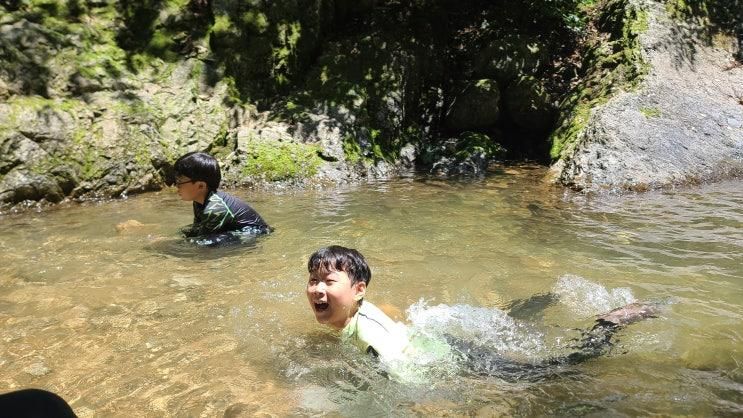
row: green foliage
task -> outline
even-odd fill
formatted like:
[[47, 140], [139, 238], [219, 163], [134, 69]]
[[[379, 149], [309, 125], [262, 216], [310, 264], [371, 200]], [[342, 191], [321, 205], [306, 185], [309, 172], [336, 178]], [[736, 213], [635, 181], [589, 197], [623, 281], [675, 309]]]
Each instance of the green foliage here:
[[577, 0], [579, 1], [567, 2], [554, 2], [556, 7], [560, 8], [559, 12], [562, 18], [562, 21], [565, 27], [575, 32], [580, 32], [586, 29], [588, 18], [588, 11], [592, 9], [596, 4], [598, 0]]
[[312, 145], [272, 141], [252, 141], [248, 147], [248, 155], [242, 170], [243, 175], [260, 178], [270, 181], [275, 181], [308, 178], [316, 174], [322, 161], [318, 154], [318, 146]]

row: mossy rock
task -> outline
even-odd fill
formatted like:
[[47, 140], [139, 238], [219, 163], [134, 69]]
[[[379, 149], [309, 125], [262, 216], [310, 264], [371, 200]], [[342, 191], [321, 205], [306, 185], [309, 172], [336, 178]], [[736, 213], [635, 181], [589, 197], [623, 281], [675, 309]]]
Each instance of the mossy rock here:
[[464, 132], [456, 137], [449, 138], [426, 148], [421, 157], [421, 161], [433, 174], [448, 176], [476, 176], [484, 174], [491, 162], [504, 158], [507, 151], [487, 134], [472, 132]]
[[604, 32], [604, 36], [597, 36], [585, 51], [582, 67], [586, 68], [586, 73], [570, 93], [566, 95], [559, 107], [561, 111], [555, 128], [550, 137], [551, 148], [550, 155], [554, 161], [568, 156], [582, 136], [587, 125], [592, 109], [603, 104], [620, 91], [627, 91], [637, 88], [649, 69], [642, 52], [639, 37], [647, 28], [647, 11], [628, 0], [610, 0], [604, 3], [596, 24]]
[[214, 22], [210, 30], [209, 40], [214, 58], [224, 66], [227, 75], [234, 78], [241, 99], [245, 101], [262, 102], [278, 93], [284, 93], [304, 77], [305, 72], [317, 55], [323, 35], [334, 21], [336, 12], [333, 3], [304, 0], [266, 2], [249, 2], [230, 0], [213, 0]]
[[[400, 26], [381, 29], [373, 35], [358, 35], [327, 44], [323, 53], [307, 74], [304, 94], [292, 101], [294, 109], [319, 109], [344, 124], [344, 130], [349, 133], [343, 146], [352, 153], [347, 153], [350, 161], [356, 161], [360, 158], [391, 161], [398, 158], [401, 147], [410, 140], [411, 134], [427, 115], [430, 98], [425, 95], [430, 91], [425, 87], [429, 82], [426, 77], [441, 77], [443, 66], [430, 56], [425, 43], [409, 41], [415, 39], [412, 28]], [[424, 25], [415, 29], [424, 33], [432, 29]], [[429, 41], [433, 36], [421, 36]]]
[[34, 173], [21, 170], [14, 170], [3, 177], [2, 182], [0, 182], [0, 202], [17, 203], [28, 200], [37, 201], [44, 199], [50, 202], [56, 203], [64, 199], [65, 194], [57, 180], [51, 175]]
[[315, 175], [322, 161], [318, 154], [317, 146], [290, 142], [268, 141], [252, 141], [248, 146], [242, 170], [243, 175], [262, 180], [269, 181], [299, 180], [309, 178]]

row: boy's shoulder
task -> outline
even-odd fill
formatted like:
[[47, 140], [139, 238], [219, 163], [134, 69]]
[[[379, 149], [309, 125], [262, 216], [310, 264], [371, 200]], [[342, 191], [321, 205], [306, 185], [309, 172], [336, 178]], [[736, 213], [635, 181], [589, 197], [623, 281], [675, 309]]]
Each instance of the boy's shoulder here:
[[394, 321], [375, 305], [367, 301], [364, 301], [359, 308], [358, 313], [358, 321], [369, 327], [380, 327], [386, 330], [396, 327], [398, 323]]
[[343, 332], [345, 338], [350, 340], [364, 352], [368, 352], [370, 347], [373, 348], [374, 352], [384, 357], [391, 358], [399, 356], [408, 344], [407, 329], [404, 325], [391, 319], [387, 315], [374, 305], [368, 301], [364, 301], [361, 305], [353, 320]]

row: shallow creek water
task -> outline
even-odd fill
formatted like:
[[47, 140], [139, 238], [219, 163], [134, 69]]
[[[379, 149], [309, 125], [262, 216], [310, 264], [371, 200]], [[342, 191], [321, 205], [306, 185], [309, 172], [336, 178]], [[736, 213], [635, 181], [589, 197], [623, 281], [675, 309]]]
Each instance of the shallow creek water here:
[[[734, 415], [743, 413], [743, 186], [737, 181], [684, 190], [588, 199], [568, 195], [541, 182], [544, 169], [524, 167], [506, 170], [480, 181], [456, 182], [419, 178], [319, 190], [262, 193], [239, 190], [230, 191], [250, 202], [277, 231], [251, 246], [220, 249], [195, 248], [176, 239], [177, 228], [191, 222], [190, 204], [178, 200], [174, 190], [133, 197], [126, 200], [70, 206], [38, 213], [0, 216], [0, 392], [29, 387], [45, 388], [63, 396], [80, 416], [393, 416], [461, 414], [498, 415]], [[597, 314], [634, 300], [652, 300], [662, 305], [661, 316], [628, 326], [618, 333], [610, 354], [564, 369], [544, 380], [475, 376], [439, 366], [420, 371], [418, 381], [402, 382], [383, 377], [365, 357], [342, 349], [334, 333], [315, 323], [304, 293], [307, 258], [316, 248], [334, 243], [360, 249], [374, 272], [366, 298], [422, 332], [432, 328], [490, 345], [503, 355], [531, 359], [562, 353]], [[129, 219], [143, 224], [118, 231], [116, 226]]]

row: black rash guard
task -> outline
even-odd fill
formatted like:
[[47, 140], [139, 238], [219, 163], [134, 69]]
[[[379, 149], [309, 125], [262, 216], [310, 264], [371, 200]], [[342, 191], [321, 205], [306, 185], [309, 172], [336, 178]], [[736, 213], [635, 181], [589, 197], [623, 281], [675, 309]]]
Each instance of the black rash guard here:
[[193, 202], [194, 218], [193, 224], [182, 229], [182, 233], [187, 237], [207, 237], [212, 236], [217, 239], [215, 243], [222, 241], [218, 236], [230, 232], [236, 232], [256, 235], [270, 233], [272, 229], [253, 208], [241, 200], [227, 193], [216, 191], [208, 194], [204, 204]]

